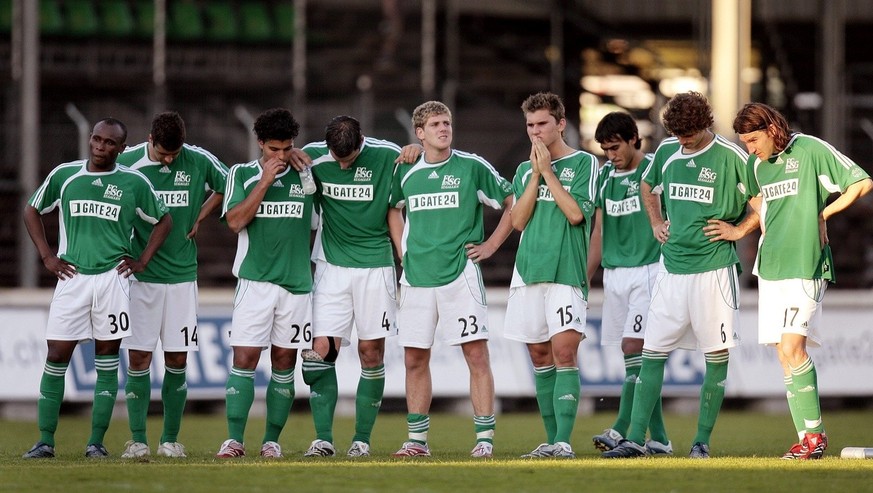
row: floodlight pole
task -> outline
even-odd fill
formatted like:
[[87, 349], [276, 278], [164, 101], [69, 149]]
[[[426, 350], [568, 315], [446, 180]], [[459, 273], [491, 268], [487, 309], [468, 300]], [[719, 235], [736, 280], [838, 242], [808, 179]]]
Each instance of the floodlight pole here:
[[153, 83], [154, 87], [153, 112], [155, 114], [166, 110], [166, 0], [154, 0], [153, 49]]

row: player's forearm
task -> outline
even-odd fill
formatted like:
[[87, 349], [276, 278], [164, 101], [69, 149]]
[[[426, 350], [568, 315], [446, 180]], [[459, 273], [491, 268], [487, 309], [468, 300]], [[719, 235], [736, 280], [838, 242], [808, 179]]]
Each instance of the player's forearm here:
[[[485, 242], [495, 251], [502, 245], [512, 232], [513, 228], [511, 216], [511, 209], [505, 202], [503, 213], [499, 222], [496, 228]], [[511, 196], [506, 198], [511, 201]]]
[[224, 194], [217, 192], [213, 192], [208, 199], [204, 202], [202, 206], [199, 214], [196, 221], [198, 223], [202, 221], [220, 207], [224, 198]]
[[602, 258], [602, 210], [598, 209], [596, 213], [595, 220], [592, 227], [592, 232], [587, 259], [586, 273], [589, 284], [592, 277], [600, 265]]
[[393, 207], [388, 209], [387, 220], [389, 231], [389, 235], [397, 254], [398, 258], [402, 258], [403, 254], [402, 249], [402, 237], [404, 226], [404, 222], [401, 210]]
[[26, 204], [24, 214], [24, 220], [27, 231], [32, 241], [38, 250], [41, 260], [45, 260], [47, 257], [55, 255], [47, 240], [44, 225], [40, 213], [32, 206]]
[[168, 213], [163, 215], [153, 229], [146, 245], [138, 259], [144, 266], [148, 264], [154, 255], [162, 245], [172, 229], [172, 216]]
[[579, 225], [584, 219], [584, 215], [576, 200], [562, 185], [554, 173], [549, 173], [543, 175], [555, 203], [570, 223], [572, 225]]
[[652, 188], [647, 182], [642, 182], [641, 185], [640, 196], [647, 216], [653, 229], [664, 223], [664, 219], [661, 214], [661, 210], [659, 197], [656, 194], [652, 193]]
[[510, 206], [510, 221], [511, 227], [518, 231], [523, 231], [532, 216], [535, 206], [538, 193], [538, 189], [539, 175], [532, 175], [521, 196], [516, 200], [514, 204]]
[[859, 198], [870, 192], [873, 187], [873, 181], [869, 178], [856, 182], [848, 187], [843, 194], [842, 194], [822, 211], [822, 218], [826, 221], [831, 217], [847, 208]]
[[226, 221], [231, 230], [235, 233], [240, 233], [252, 220], [257, 212], [269, 186], [263, 187], [260, 181], [249, 195], [242, 201], [229, 210], [226, 215]]
[[748, 212], [741, 222], [736, 225], [736, 228], [739, 236], [735, 241], [746, 236], [760, 227], [760, 215], [754, 207], [749, 207]]

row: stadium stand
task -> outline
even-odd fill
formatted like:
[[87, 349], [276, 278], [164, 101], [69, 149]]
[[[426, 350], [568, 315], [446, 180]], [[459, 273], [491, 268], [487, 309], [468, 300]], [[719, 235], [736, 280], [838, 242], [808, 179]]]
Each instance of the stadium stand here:
[[66, 13], [67, 17], [67, 33], [72, 36], [86, 38], [96, 35], [103, 28], [100, 24], [94, 3], [90, 0], [65, 0]]
[[104, 0], [100, 2], [101, 10], [100, 8], [101, 15], [100, 20], [102, 33], [115, 38], [131, 38], [134, 34], [136, 23], [130, 5], [126, 0]]

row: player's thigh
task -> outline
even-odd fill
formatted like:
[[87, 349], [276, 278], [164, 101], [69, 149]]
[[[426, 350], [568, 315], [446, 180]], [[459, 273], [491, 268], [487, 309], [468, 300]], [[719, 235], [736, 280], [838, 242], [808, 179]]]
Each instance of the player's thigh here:
[[130, 290], [130, 315], [131, 335], [122, 342], [122, 348], [143, 351], [153, 352], [156, 348], [163, 327], [165, 306], [167, 298], [167, 284], [143, 282], [132, 280]]
[[130, 308], [130, 280], [120, 275], [113, 269], [107, 272], [94, 276], [94, 296], [96, 301], [91, 313], [91, 318], [95, 340], [114, 340], [128, 337], [131, 333]]
[[690, 299], [694, 301], [690, 306], [693, 330], [700, 350], [705, 353], [732, 348], [738, 345], [739, 339], [737, 331], [739, 327], [739, 288], [738, 277], [735, 266], [732, 266], [689, 276], [692, 282]]
[[397, 331], [396, 316], [397, 309], [396, 292], [396, 279], [393, 267], [380, 267], [365, 269], [355, 269], [357, 281], [353, 287], [354, 320], [358, 338], [362, 340], [371, 340], [380, 339], [395, 335]]
[[814, 347], [821, 345], [820, 329], [821, 325], [822, 300], [828, 283], [820, 279], [791, 279], [772, 281], [759, 278], [758, 284], [759, 300], [759, 344], [776, 344], [781, 342], [782, 334], [788, 333], [801, 335], [807, 337], [807, 346]]
[[171, 284], [167, 286], [167, 297], [161, 335], [162, 350], [172, 352], [191, 352], [199, 350], [197, 331], [198, 288], [196, 282], [190, 282]]
[[320, 260], [316, 265], [315, 281], [313, 285], [313, 319], [312, 330], [315, 337], [341, 337], [343, 346], [348, 346], [354, 319], [354, 303], [352, 287], [357, 281], [354, 277], [351, 269], [335, 266]]
[[91, 318], [91, 312], [94, 300], [93, 293], [94, 275], [76, 274], [70, 278], [58, 281], [50, 305], [46, 328], [46, 340], [74, 341], [86, 341], [93, 338]]
[[438, 309], [436, 291], [440, 288], [426, 287], [418, 287], [403, 285], [401, 289], [400, 303], [397, 312], [398, 342], [403, 347], [409, 347], [427, 349], [433, 346], [438, 319]]
[[644, 337], [644, 348], [654, 351], [663, 352], [669, 352], [678, 348], [693, 349], [697, 347], [691, 327], [691, 321], [688, 298], [688, 292], [690, 288], [687, 276], [670, 274], [662, 270], [658, 276], [647, 316], [647, 328]]
[[507, 304], [503, 333], [506, 338], [528, 344], [545, 342], [549, 340], [548, 326], [545, 311], [545, 284], [533, 284], [511, 288]]
[[253, 281], [239, 278], [235, 294], [229, 341], [229, 346], [239, 346], [267, 348], [270, 344], [270, 338], [274, 321], [274, 315], [280, 292], [285, 290], [272, 283]]
[[657, 273], [657, 264], [630, 268], [608, 269], [604, 271], [604, 297], [602, 313], [601, 346], [620, 346], [623, 339], [643, 339], [653, 287]]
[[278, 301], [271, 331], [271, 344], [280, 348], [293, 349], [305, 349], [311, 347], [313, 335], [312, 330], [312, 298], [311, 293], [299, 294], [294, 294], [284, 290], [277, 295]]
[[467, 266], [460, 276], [447, 285], [440, 287], [436, 290], [439, 321], [437, 331], [441, 340], [450, 345], [458, 345], [477, 340], [487, 340], [489, 336], [489, 323], [485, 295], [484, 285], [479, 266], [468, 261]]

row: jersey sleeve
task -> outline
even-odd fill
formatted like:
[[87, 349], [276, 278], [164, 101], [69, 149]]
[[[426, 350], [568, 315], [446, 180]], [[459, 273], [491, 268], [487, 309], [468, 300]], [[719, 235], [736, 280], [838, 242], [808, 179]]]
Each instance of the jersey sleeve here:
[[483, 159], [479, 158], [482, 161], [477, 161], [477, 170], [479, 189], [482, 192], [479, 197], [480, 202], [495, 209], [502, 209], [503, 200], [512, 193], [512, 185], [504, 178], [499, 173], [492, 165]]
[[389, 205], [392, 207], [402, 209], [405, 205], [405, 198], [401, 185], [403, 180], [407, 173], [409, 173], [413, 166], [409, 164], [400, 164], [395, 168], [392, 180], [390, 197], [389, 200]]
[[206, 183], [211, 190], [223, 194], [225, 190], [228, 172], [227, 166], [216, 157], [207, 151], [203, 151], [209, 164], [206, 173]]
[[45, 214], [54, 210], [60, 202], [60, 181], [57, 177], [57, 173], [52, 172], [37, 189], [30, 198], [28, 204], [35, 208], [41, 214]]
[[137, 188], [137, 203], [136, 208], [138, 216], [144, 221], [153, 225], [157, 223], [165, 214], [169, 213], [169, 209], [160, 198], [148, 180], [142, 176], [138, 176], [139, 182]]
[[598, 168], [597, 162], [593, 155], [586, 155], [579, 161], [579, 168], [576, 173], [573, 180], [570, 191], [582, 211], [586, 221], [590, 221], [594, 213], [597, 186]]
[[[838, 186], [840, 193], [844, 192], [846, 188], [855, 183], [864, 179], [869, 178], [869, 176], [859, 165], [826, 142], [818, 140], [817, 143], [821, 150], [816, 153], [823, 161], [820, 165], [819, 174], [825, 174], [830, 178], [832, 183]], [[836, 191], [828, 189], [832, 193]]]
[[512, 187], [513, 193], [516, 200], [521, 197], [525, 189], [530, 176], [531, 175], [530, 170], [531, 170], [530, 161], [525, 161], [519, 165], [513, 178]]
[[304, 152], [313, 160], [328, 154], [329, 152], [328, 148], [325, 141], [316, 142], [310, 143], [304, 146], [301, 150]]
[[229, 171], [225, 188], [221, 216], [221, 220], [226, 220], [226, 213], [236, 205], [244, 200], [246, 196], [246, 192], [244, 188], [244, 174], [240, 172], [244, 169], [238, 165], [234, 165]]
[[642, 180], [651, 186], [654, 193], [660, 193], [663, 183], [663, 167], [672, 150], [662, 142], [656, 150], [653, 156], [643, 174]]

